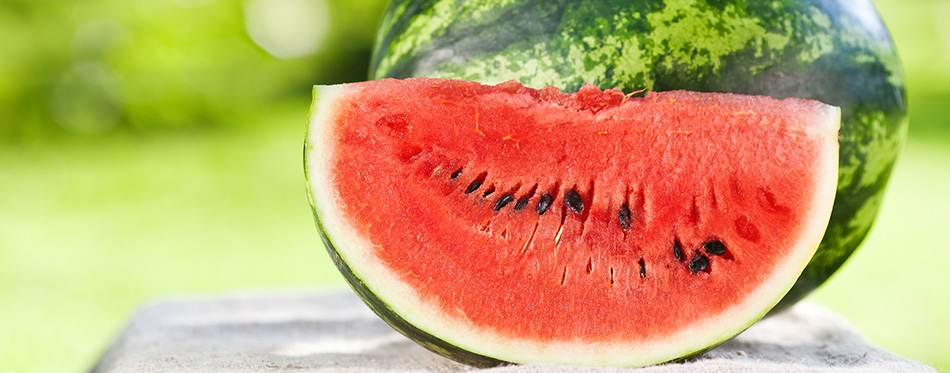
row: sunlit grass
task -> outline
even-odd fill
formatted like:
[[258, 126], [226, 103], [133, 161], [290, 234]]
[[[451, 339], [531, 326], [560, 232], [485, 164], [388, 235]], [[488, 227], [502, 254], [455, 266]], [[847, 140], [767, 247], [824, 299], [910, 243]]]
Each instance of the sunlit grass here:
[[[67, 372], [87, 369], [124, 323], [131, 311], [149, 298], [165, 294], [226, 291], [231, 289], [300, 286], [342, 281], [325, 254], [315, 230], [305, 194], [302, 170], [302, 141], [308, 103], [303, 102], [282, 114], [266, 118], [267, 128], [243, 132], [180, 133], [147, 137], [98, 138], [85, 141], [67, 141], [40, 147], [20, 147], [0, 150], [0, 162], [4, 163], [0, 173], [0, 269], [0, 371]], [[33, 191], [44, 184], [47, 190]]]
[[947, 295], [947, 287], [950, 283], [950, 274], [946, 267], [950, 260], [950, 251], [939, 234], [945, 232], [950, 222], [950, 195], [946, 192], [950, 181], [950, 150], [945, 139], [915, 139], [909, 141], [893, 175], [877, 222], [866, 242], [838, 274], [814, 295], [813, 299], [840, 312], [877, 344], [889, 350], [910, 358], [933, 364], [944, 371], [950, 370], [950, 333], [950, 299]]

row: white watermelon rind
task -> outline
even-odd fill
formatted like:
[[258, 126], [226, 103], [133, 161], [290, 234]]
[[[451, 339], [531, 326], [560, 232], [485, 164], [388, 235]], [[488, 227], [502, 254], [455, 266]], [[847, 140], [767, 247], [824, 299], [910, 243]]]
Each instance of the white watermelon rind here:
[[760, 287], [743, 302], [718, 315], [712, 315], [694, 325], [685, 325], [677, 334], [650, 341], [597, 343], [555, 341], [543, 343], [509, 338], [489, 330], [477, 329], [467, 322], [441, 312], [434, 303], [428, 302], [372, 254], [373, 245], [347, 222], [342, 213], [344, 201], [337, 195], [330, 170], [334, 149], [333, 139], [334, 119], [339, 103], [365, 87], [355, 83], [331, 86], [315, 86], [304, 150], [304, 162], [308, 194], [318, 229], [333, 260], [350, 285], [371, 309], [398, 331], [423, 346], [440, 354], [471, 365], [488, 366], [505, 362], [571, 365], [636, 367], [671, 361], [704, 351], [737, 335], [762, 317], [787, 293], [811, 258], [823, 236], [831, 214], [838, 174], [837, 134], [840, 118], [840, 109], [829, 106], [819, 131], [828, 134], [817, 174], [826, 176], [817, 183], [825, 193], [816, 196], [801, 237], [788, 258]]

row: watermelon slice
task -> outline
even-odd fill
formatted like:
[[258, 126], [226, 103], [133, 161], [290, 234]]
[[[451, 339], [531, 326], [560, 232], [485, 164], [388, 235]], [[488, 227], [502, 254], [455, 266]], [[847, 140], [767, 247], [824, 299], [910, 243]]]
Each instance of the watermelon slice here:
[[315, 87], [305, 148], [305, 166], [309, 196], [319, 230], [333, 260], [355, 290], [373, 310], [397, 330], [435, 352], [477, 366], [506, 362], [582, 365], [640, 366], [668, 361], [699, 352], [735, 336], [767, 312], [788, 291], [814, 253], [828, 223], [836, 188], [839, 109], [813, 101], [677, 91], [634, 97], [585, 85], [578, 93], [566, 94], [555, 88], [532, 90], [512, 81], [493, 86], [458, 80], [410, 79]]

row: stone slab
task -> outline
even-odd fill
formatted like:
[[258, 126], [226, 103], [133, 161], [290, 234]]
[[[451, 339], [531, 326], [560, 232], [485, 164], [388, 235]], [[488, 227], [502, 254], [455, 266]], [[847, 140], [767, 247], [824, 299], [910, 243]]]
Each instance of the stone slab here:
[[92, 370], [96, 373], [161, 372], [457, 372], [477, 370], [493, 373], [539, 372], [812, 372], [936, 372], [932, 367], [901, 357], [870, 344], [840, 316], [818, 305], [802, 303], [783, 313], [761, 321], [739, 336], [702, 355], [686, 361], [631, 370], [625, 369], [512, 365], [485, 369], [477, 369], [448, 360], [426, 350], [394, 331], [374, 314], [351, 291], [279, 291], [238, 293], [207, 297], [192, 297], [157, 300], [145, 305], [132, 316], [128, 324]]

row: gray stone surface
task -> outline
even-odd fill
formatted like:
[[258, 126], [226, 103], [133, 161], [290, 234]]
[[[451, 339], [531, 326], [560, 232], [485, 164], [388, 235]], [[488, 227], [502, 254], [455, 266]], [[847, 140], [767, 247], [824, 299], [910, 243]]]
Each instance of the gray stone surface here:
[[[92, 372], [260, 372], [281, 371], [304, 372], [453, 372], [477, 370], [494, 373], [529, 372], [614, 372], [622, 369], [537, 366], [505, 366], [488, 369], [477, 369], [456, 363], [425, 350], [391, 329], [371, 312], [351, 291], [311, 291], [296, 292], [241, 293], [205, 298], [186, 298], [159, 300], [146, 305], [140, 309], [95, 366]], [[667, 364], [633, 370], [639, 372], [935, 372], [933, 368], [898, 356], [871, 345], [839, 316], [817, 305], [802, 303], [784, 313], [760, 322], [736, 338], [702, 355], [685, 362]]]

